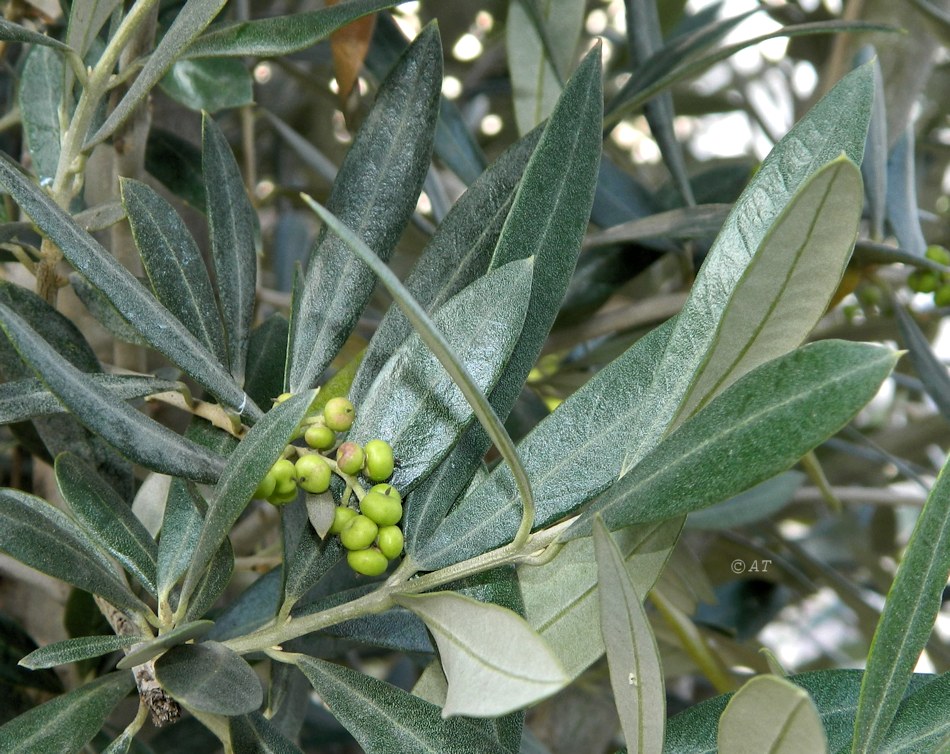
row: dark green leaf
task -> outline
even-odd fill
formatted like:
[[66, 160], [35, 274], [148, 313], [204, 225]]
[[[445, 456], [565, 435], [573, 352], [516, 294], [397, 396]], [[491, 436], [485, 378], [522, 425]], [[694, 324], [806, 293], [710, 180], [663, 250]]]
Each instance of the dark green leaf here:
[[5, 19], [0, 19], [0, 40], [32, 44], [52, 48], [61, 52], [72, 52], [71, 48], [67, 45], [53, 38], [26, 28]]
[[68, 277], [73, 291], [92, 316], [110, 333], [118, 340], [122, 342], [145, 347], [151, 344], [128, 322], [105, 295], [88, 281], [80, 273], [72, 272]]
[[190, 598], [183, 619], [187, 621], [196, 620], [204, 616], [217, 601], [230, 582], [234, 568], [234, 557], [233, 550], [230, 540], [225, 538], [215, 553]]
[[229, 721], [231, 741], [235, 754], [300, 754], [301, 750], [290, 740], [284, 736], [276, 726], [259, 712], [254, 712], [248, 715], [231, 717]]
[[600, 629], [606, 650], [611, 685], [626, 744], [635, 751], [661, 751], [666, 715], [665, 688], [659, 653], [654, 635], [642, 603], [646, 595], [639, 593], [628, 572], [625, 559], [619, 547], [598, 517], [594, 525], [593, 541], [597, 564], [600, 613]]
[[245, 190], [241, 174], [226, 139], [217, 124], [204, 114], [202, 138], [202, 168], [206, 187], [208, 225], [217, 286], [228, 343], [231, 373], [243, 384], [249, 335], [256, 293], [256, 251], [259, 234], [256, 215]]
[[21, 660], [19, 664], [26, 668], [35, 669], [47, 668], [101, 656], [132, 645], [140, 641], [141, 637], [135, 636], [93, 636], [73, 638], [47, 645], [32, 652]]
[[251, 584], [235, 599], [228, 604], [216, 618], [215, 626], [208, 638], [222, 641], [248, 634], [268, 622], [277, 614], [280, 604], [282, 585], [282, 568], [277, 567], [268, 572]]
[[[412, 296], [431, 313], [485, 272], [525, 166], [543, 131], [538, 129], [525, 136], [502, 155], [462, 196], [440, 225], [405, 284]], [[349, 395], [355, 405], [360, 405], [376, 375], [396, 349], [411, 333], [411, 326], [397, 305], [392, 305], [378, 326], [368, 346]]]
[[[392, 444], [394, 455], [401, 460], [390, 482], [402, 491], [407, 491], [446, 456], [474, 415], [472, 407], [418, 334], [410, 336], [381, 370], [363, 402], [349, 436], [353, 441], [363, 444], [374, 437], [383, 439]], [[489, 393], [499, 377], [520, 335], [532, 286], [533, 260], [521, 260], [497, 269], [476, 280], [447, 302], [434, 314], [433, 321], [473, 378], [481, 393]]]
[[870, 62], [874, 72], [874, 96], [865, 151], [865, 159], [861, 167], [870, 218], [870, 237], [879, 242], [884, 236], [884, 227], [886, 216], [887, 188], [887, 129], [885, 97], [881, 68], [876, 51], [872, 45], [866, 45], [859, 50], [856, 61], [858, 66]]
[[51, 181], [56, 174], [60, 155], [61, 130], [60, 113], [64, 98], [63, 88], [65, 67], [62, 55], [50, 47], [37, 45], [28, 52], [23, 69], [18, 95], [24, 133], [35, 173], [43, 180]]
[[185, 325], [215, 358], [222, 362], [226, 361], [223, 329], [208, 272], [196, 243], [182, 220], [170, 204], [146, 184], [130, 179], [120, 179], [121, 194], [134, 239], [153, 290], [157, 297], [180, 322]]
[[67, 43], [77, 51], [80, 57], [84, 57], [91, 47], [99, 32], [119, 4], [119, 0], [90, 0], [86, 2], [71, 4], [68, 16]]
[[213, 626], [213, 621], [197, 621], [180, 625], [156, 638], [145, 641], [124, 657], [117, 665], [120, 669], [131, 668], [150, 660], [169, 649], [205, 635]]
[[799, 471], [789, 471], [778, 475], [730, 499], [703, 510], [692, 512], [685, 523], [687, 529], [718, 530], [733, 530], [739, 527], [765, 520], [786, 506], [807, 476]]
[[880, 751], [891, 726], [916, 664], [930, 636], [942, 604], [943, 593], [950, 575], [950, 460], [941, 471], [920, 514], [890, 589], [870, 648], [855, 723], [855, 742], [852, 750], [855, 754]]
[[[568, 513], [604, 489], [619, 476], [626, 453], [626, 441], [643, 408], [649, 386], [673, 325], [672, 321], [647, 335], [601, 371], [545, 419], [517, 447], [538, 500], [536, 525], [546, 525]], [[511, 540], [517, 530], [520, 508], [518, 494], [510, 470], [503, 465], [496, 468], [488, 479], [465, 497], [428, 541], [407, 525], [407, 550], [418, 565], [430, 570], [474, 556]], [[406, 520], [418, 521], [431, 532], [450, 503], [434, 490], [420, 500], [417, 490], [406, 501]]]
[[[436, 26], [429, 26], [414, 41], [380, 88], [374, 108], [364, 122], [345, 158], [327, 202], [327, 209], [349, 227], [385, 262], [413, 211], [428, 168], [442, 80], [442, 51]], [[291, 342], [287, 384], [292, 393], [312, 387], [349, 335], [372, 292], [376, 279], [367, 266], [351, 253], [344, 242], [324, 229], [313, 248], [301, 296], [294, 296], [291, 320]]]
[[[0, 690], [7, 695], [8, 707], [0, 710], [0, 724], [9, 720], [34, 705], [34, 701], [24, 694], [26, 689], [36, 689], [50, 693], [60, 693], [64, 691], [63, 685], [56, 673], [50, 670], [29, 670], [21, 663], [22, 659], [34, 652], [39, 651], [37, 645], [27, 632], [16, 621], [0, 610]], [[19, 699], [13, 699], [14, 692]], [[23, 703], [17, 705], [16, 700]]]
[[[39, 380], [28, 378], [0, 385], [0, 424], [23, 421], [35, 416], [62, 412], [67, 410]], [[93, 373], [87, 377], [97, 390], [111, 393], [116, 400], [128, 400], [166, 391], [176, 391], [182, 388], [182, 383], [150, 377], [133, 375], [114, 375]]]
[[288, 562], [281, 615], [288, 615], [291, 608], [313, 586], [342, 558], [345, 552], [337, 537], [333, 536], [321, 541], [312, 525], [306, 524], [297, 545]]
[[194, 110], [202, 110], [213, 113], [223, 109], [248, 105], [253, 102], [253, 83], [251, 75], [245, 64], [237, 59], [214, 59], [192, 60], [184, 59], [176, 61], [161, 80], [160, 85], [164, 92], [180, 103]]
[[328, 627], [321, 633], [375, 647], [380, 647], [394, 651], [422, 654], [431, 654], [434, 650], [424, 623], [410, 611], [402, 608], [394, 608], [382, 614], [368, 615]]
[[640, 219], [632, 220], [597, 233], [589, 234], [583, 243], [586, 249], [653, 238], [687, 238], [713, 236], [719, 231], [731, 208], [729, 204], [712, 204], [682, 208], [656, 213]]
[[146, 146], [145, 163], [146, 170], [177, 196], [199, 211], [205, 211], [206, 200], [205, 187], [201, 170], [202, 154], [194, 144], [170, 132], [157, 128], [151, 128]]
[[295, 655], [294, 661], [336, 717], [351, 733], [365, 750], [374, 754], [445, 754], [448, 742], [453, 754], [508, 754], [506, 749], [476, 721], [460, 717], [443, 719], [439, 707], [387, 683], [338, 665], [302, 655]]
[[841, 341], [821, 341], [800, 348], [760, 366], [739, 380], [660, 444], [583, 513], [565, 535], [568, 539], [589, 534], [593, 514], [600, 512], [611, 531], [635, 523], [660, 520], [696, 510], [732, 496], [788, 468], [811, 449], [843, 427], [875, 394], [900, 355], [879, 346]]
[[173, 479], [168, 490], [161, 527], [161, 535], [158, 546], [157, 569], [157, 591], [160, 600], [167, 600], [172, 589], [187, 569], [199, 537], [203, 521], [196, 502], [198, 494], [185, 480]]
[[94, 680], [66, 694], [35, 708], [0, 727], [0, 751], [22, 754], [49, 754], [53, 752], [80, 752], [99, 730], [118, 702], [124, 698], [134, 685], [132, 674], [128, 672], [116, 672]]
[[896, 302], [894, 308], [901, 337], [908, 350], [910, 359], [928, 394], [933, 400], [944, 418], [950, 420], [950, 376], [945, 365], [938, 359], [925, 335], [920, 329], [913, 317], [902, 305]]
[[192, 44], [185, 53], [187, 57], [243, 56], [277, 57], [307, 48], [328, 37], [334, 31], [361, 17], [399, 4], [400, 0], [349, 0], [320, 10], [242, 22], [211, 30]]
[[55, 396], [86, 426], [132, 460], [162, 472], [206, 482], [214, 482], [224, 467], [223, 460], [124, 403], [115, 401], [110, 394], [95, 389], [90, 379], [60, 356], [18, 316], [4, 305], [0, 303], [0, 324], [20, 355], [35, 371]]
[[275, 312], [251, 332], [249, 340], [246, 367], [245, 390], [258, 405], [268, 405], [283, 392], [283, 382], [289, 326], [286, 317]]
[[896, 236], [900, 246], [916, 256], [923, 256], [927, 245], [921, 230], [916, 187], [916, 160], [914, 128], [911, 123], [894, 145], [888, 160], [887, 169], [887, 194], [886, 203], [888, 223]]
[[88, 149], [109, 137], [122, 125], [177, 60], [181, 54], [218, 14], [225, 5], [226, 0], [187, 0], [129, 88], [103, 124], [83, 148]]
[[232, 716], [251, 713], [257, 710], [263, 702], [263, 692], [260, 680], [249, 665], [236, 653], [219, 643], [210, 641], [197, 644], [188, 644], [175, 647], [164, 654], [155, 664], [156, 678], [172, 696], [192, 709], [213, 714]]
[[20, 206], [62, 251], [67, 260], [88, 280], [103, 292], [131, 325], [147, 339], [151, 345], [164, 354], [227, 405], [246, 411], [250, 417], [259, 417], [259, 410], [254, 404], [248, 405], [247, 397], [226, 371], [176, 318], [155, 300], [137, 280], [110, 254], [82, 229], [40, 189], [33, 184], [7, 157], [0, 155], [0, 182]]
[[146, 608], [118, 577], [108, 558], [88, 541], [88, 535], [64, 514], [42, 499], [11, 489], [1, 489], [0, 494], [0, 548], [21, 562], [35, 569], [104, 598], [120, 609], [137, 614], [145, 612]]
[[911, 754], [916, 752], [945, 751], [940, 745], [945, 743], [950, 731], [950, 673], [945, 673], [915, 692], [906, 696], [901, 703], [881, 745], [883, 750], [897, 754]]
[[130, 507], [97, 473], [78, 457], [68, 453], [57, 456], [55, 470], [58, 487], [75, 518], [92, 539], [96, 542], [121, 564], [152, 596], [156, 594], [157, 545], [145, 528], [133, 514]]
[[309, 391], [293, 396], [270, 411], [246, 435], [231, 454], [211, 497], [206, 518], [182, 587], [182, 601], [187, 601], [196, 587], [201, 576], [233, 525], [250, 501], [259, 482], [280, 456], [307, 412], [314, 398], [314, 391]]

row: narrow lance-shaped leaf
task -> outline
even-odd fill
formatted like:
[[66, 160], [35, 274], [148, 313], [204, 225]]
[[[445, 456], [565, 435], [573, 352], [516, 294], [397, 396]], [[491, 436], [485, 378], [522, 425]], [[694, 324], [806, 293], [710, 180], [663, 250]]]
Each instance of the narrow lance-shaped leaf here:
[[857, 62], [860, 65], [870, 62], [874, 73], [874, 96], [865, 152], [866, 158], [861, 166], [870, 218], [870, 235], [873, 240], [878, 241], [883, 240], [887, 201], [887, 159], [888, 147], [885, 96], [881, 68], [876, 51], [872, 45], [866, 45], [858, 51]]
[[[519, 581], [524, 599], [526, 619], [550, 646], [572, 678], [577, 677], [604, 654], [603, 638], [590, 628], [598, 619], [598, 573], [592, 538], [583, 538], [566, 543], [553, 560], [541, 566], [519, 565]], [[638, 594], [649, 592], [665, 567], [682, 528], [681, 518], [628, 528], [615, 534], [628, 573]]]
[[230, 455], [227, 465], [213, 492], [204, 524], [181, 589], [181, 603], [185, 604], [197, 585], [205, 569], [241, 513], [250, 502], [256, 486], [281, 455], [287, 444], [293, 437], [301, 421], [307, 413], [315, 395], [314, 391], [307, 391], [293, 396], [268, 412], [262, 420], [255, 424]]
[[120, 609], [137, 614], [144, 613], [147, 609], [118, 577], [107, 557], [89, 542], [88, 535], [64, 514], [44, 500], [10, 489], [1, 489], [0, 497], [0, 548], [24, 564], [79, 588], [101, 596]]
[[[627, 468], [636, 464], [675, 423], [689, 416], [682, 406], [688, 399], [694, 408], [705, 398], [693, 385], [703, 379], [704, 367], [713, 356], [713, 348], [729, 345], [716, 359], [730, 366], [758, 333], [748, 332], [748, 322], [733, 319], [737, 332], [727, 332], [720, 326], [729, 312], [752, 261], [762, 252], [787, 253], [787, 247], [769, 244], [769, 234], [780, 225], [788, 204], [818, 169], [839, 158], [842, 152], [855, 163], [862, 159], [873, 88], [872, 70], [865, 66], [849, 74], [777, 144], [735, 204], [698, 275], [657, 368], [648, 399], [627, 441]], [[783, 339], [768, 352], [775, 355], [800, 343], [827, 303], [819, 296], [808, 296], [793, 323], [797, 326], [773, 331]], [[790, 226], [786, 238], [796, 246], [808, 237], [808, 224], [796, 234]], [[842, 174], [847, 178], [850, 167], [828, 167], [821, 182]], [[781, 263], [763, 256], [763, 271]], [[755, 303], [751, 288], [738, 302]], [[752, 355], [741, 364], [745, 370], [756, 365]], [[802, 201], [810, 200], [817, 188], [801, 193]], [[765, 298], [759, 304], [771, 305], [773, 298]], [[716, 390], [718, 378], [706, 390]], [[828, 277], [841, 275], [837, 268]], [[773, 296], [782, 291], [767, 290]], [[840, 249], [832, 254], [840, 259]], [[831, 264], [842, 264], [832, 257]], [[814, 279], [806, 284], [819, 285]]]
[[[389, 482], [406, 493], [416, 480], [428, 473], [451, 449], [474, 416], [473, 408], [419, 335], [412, 335], [381, 370], [361, 406], [348, 438], [362, 444], [376, 437], [390, 443], [400, 463]], [[433, 315], [433, 324], [443, 333], [450, 348], [456, 353], [482, 393], [489, 393], [505, 366], [521, 332], [532, 284], [533, 259], [510, 263], [478, 279], [450, 300]]]
[[872, 641], [855, 721], [854, 754], [880, 751], [917, 662], [929, 638], [942, 603], [942, 597], [950, 572], [950, 460], [942, 469], [920, 514], [888, 594], [886, 602]]
[[202, 123], [202, 169], [206, 187], [208, 226], [218, 291], [227, 337], [231, 372], [239, 383], [243, 384], [246, 357], [256, 292], [256, 247], [259, 234], [256, 215], [246, 192], [240, 171], [224, 135], [213, 119], [205, 113]]
[[0, 726], [0, 750], [12, 752], [80, 752], [99, 730], [115, 707], [128, 693], [135, 683], [130, 672], [116, 672], [98, 678], [68, 693], [36, 707]]
[[[788, 203], [765, 236], [721, 312], [707, 312], [710, 319], [718, 317], [718, 330], [709, 356], [680, 411], [682, 417], [691, 415], [708, 400], [755, 366], [778, 356], [801, 343], [824, 313], [836, 290], [851, 253], [863, 204], [862, 178], [859, 170], [847, 157], [840, 157], [815, 172]], [[689, 304], [683, 316], [703, 316]]]
[[60, 52], [72, 52], [71, 48], [67, 45], [54, 38], [31, 30], [5, 19], [0, 19], [0, 40], [46, 46], [55, 49]]
[[307, 677], [313, 687], [343, 726], [347, 728], [364, 750], [376, 754], [445, 754], [447, 742], [451, 742], [452, 754], [511, 754], [479, 722], [462, 717], [443, 719], [439, 707], [390, 684], [353, 670], [304, 655], [290, 655], [293, 661]]
[[904, 698], [882, 743], [882, 750], [903, 754], [922, 751], [946, 752], [950, 737], [950, 672], [942, 675]]
[[471, 599], [452, 592], [443, 592], [424, 595], [396, 595], [394, 601], [416, 613], [426, 623], [438, 643], [441, 662], [449, 684], [442, 715], [495, 716], [523, 708], [555, 693], [566, 685], [570, 680], [549, 648], [519, 615], [500, 606]]
[[65, 67], [62, 55], [51, 47], [36, 46], [27, 54], [19, 84], [18, 97], [23, 129], [34, 170], [41, 180], [52, 180], [56, 173], [61, 150], [60, 112], [65, 103], [64, 80]]
[[[630, 429], [643, 409], [643, 401], [673, 324], [669, 322], [647, 335], [601, 371], [546, 418], [519, 444], [518, 451], [539, 502], [534, 526], [543, 526], [556, 520], [601, 492], [620, 475]], [[419, 537], [412, 528], [407, 528], [407, 550], [420, 567], [431, 570], [474, 556], [510, 541], [517, 530], [520, 505], [518, 491], [509, 469], [500, 464], [487, 479], [464, 498], [429, 539]], [[415, 492], [407, 500], [408, 515], [425, 522], [431, 514]], [[413, 505], [422, 508], [418, 515], [413, 512]]]
[[30, 653], [21, 659], [18, 664], [29, 669], [42, 669], [70, 663], [97, 657], [128, 647], [140, 641], [141, 637], [132, 635], [84, 636], [66, 640], [47, 645]]
[[[431, 24], [415, 39], [380, 88], [375, 105], [359, 131], [345, 159], [327, 201], [327, 207], [384, 261], [388, 260], [405, 225], [413, 211], [429, 165], [442, 76], [442, 52], [437, 27]], [[349, 335], [371, 295], [376, 280], [370, 269], [347, 249], [345, 243], [324, 228], [313, 249], [300, 296], [293, 297], [287, 385], [292, 393], [312, 387]]]
[[234, 570], [234, 554], [230, 539], [226, 537], [216, 551], [191, 595], [181, 620], [188, 621], [196, 620], [203, 617], [217, 601], [229, 584]]
[[85, 528], [91, 538], [107, 551], [152, 595], [156, 595], [157, 546], [153, 538], [132, 512], [131, 507], [87, 464], [78, 457], [67, 452], [58, 456], [55, 463], [56, 480], [61, 494], [78, 522]]
[[900, 355], [881, 346], [840, 341], [821, 341], [803, 347], [758, 367], [726, 390], [661, 443], [588, 508], [562, 538], [569, 539], [590, 534], [593, 515], [599, 511], [611, 531], [635, 523], [666, 519], [703, 508], [732, 496], [788, 468], [810, 450], [843, 427], [875, 394]]
[[85, 56], [99, 32], [119, 3], [119, 0], [92, 0], [88, 2], [80, 3], [70, 7], [66, 39], [68, 44], [76, 50], [81, 57]]
[[221, 401], [253, 418], [260, 416], [260, 410], [248, 398], [221, 365], [186, 328], [141, 285], [136, 278], [33, 183], [4, 155], [0, 154], [0, 183], [19, 205], [57, 246], [73, 267], [102, 292], [129, 323], [157, 350], [165, 355]]
[[191, 44], [212, 21], [226, 4], [226, 0], [187, 0], [129, 88], [103, 124], [83, 147], [88, 149], [106, 139], [119, 128], [180, 56], [183, 50]]
[[593, 541], [597, 561], [601, 632], [606, 649], [611, 685], [627, 749], [636, 752], [662, 752], [666, 713], [664, 681], [656, 640], [639, 595], [627, 570], [625, 560], [613, 538], [598, 517], [594, 526]]
[[246, 56], [278, 57], [307, 48], [329, 37], [332, 32], [361, 17], [399, 4], [400, 0], [352, 0], [318, 10], [236, 23], [213, 29], [197, 39], [183, 54], [188, 57]]
[[923, 256], [926, 250], [926, 243], [921, 229], [917, 197], [916, 180], [914, 125], [910, 124], [894, 145], [888, 160], [887, 173], [887, 219], [902, 248], [917, 256]]
[[[485, 171], [459, 199], [439, 226], [405, 283], [407, 290], [427, 311], [432, 312], [486, 271], [517, 186], [526, 164], [542, 133], [540, 128], [519, 140]], [[376, 375], [396, 349], [412, 333], [412, 326], [395, 303], [389, 309], [374, 333], [349, 393], [353, 405], [360, 405]]]
[[730, 700], [719, 722], [718, 749], [725, 754], [798, 754], [805, 751], [820, 754], [828, 751], [827, 741], [819, 714], [807, 691], [785, 679], [769, 675], [752, 678]]
[[235, 751], [261, 752], [261, 754], [302, 754], [301, 750], [290, 740], [283, 733], [276, 720], [269, 719], [259, 712], [255, 712], [249, 715], [229, 717], [229, 722], [231, 741]]
[[[506, 417], [514, 405], [550, 331], [566, 291], [589, 219], [600, 160], [602, 140], [602, 93], [599, 45], [581, 62], [564, 91], [527, 166], [493, 257], [492, 268], [529, 256], [535, 256], [535, 271], [528, 311], [520, 339], [506, 369], [491, 396], [491, 406], [500, 417]], [[417, 502], [429, 509], [428, 519], [436, 524], [465, 489], [481, 464], [490, 441], [480, 426], [470, 427], [446, 460], [415, 493]]]
[[157, 567], [157, 591], [159, 599], [167, 600], [171, 590], [188, 568], [196, 544], [201, 531], [203, 521], [195, 502], [198, 494], [188, 482], [180, 479], [172, 479], [169, 487], [161, 524], [161, 535], [158, 546]]
[[116, 402], [110, 394], [97, 390], [91, 380], [59, 355], [7, 306], [0, 304], [0, 325], [24, 361], [30, 365], [51, 391], [72, 413], [78, 420], [128, 458], [155, 470], [204, 482], [214, 482], [224, 467], [223, 459], [181, 436], [122, 402]]
[[208, 633], [214, 625], [212, 621], [197, 621], [181, 624], [159, 636], [142, 642], [116, 664], [121, 669], [132, 668], [140, 664], [144, 663], [171, 648], [201, 637]]
[[[28, 378], [0, 384], [0, 424], [24, 421], [36, 416], [63, 412], [67, 409], [38, 379]], [[137, 375], [119, 375], [92, 373], [87, 376], [96, 389], [111, 394], [114, 400], [128, 400], [142, 397], [156, 393], [181, 390], [184, 386], [179, 382]]]
[[226, 362], [226, 351], [221, 318], [215, 301], [210, 279], [199, 249], [191, 234], [173, 207], [147, 184], [123, 177], [120, 181], [121, 195], [134, 239], [153, 290], [158, 298], [220, 362]]
[[908, 350], [910, 360], [926, 391], [936, 405], [943, 417], [950, 422], [950, 375], [947, 368], [934, 352], [929, 341], [912, 316], [901, 303], [894, 301], [894, 309], [901, 338]]

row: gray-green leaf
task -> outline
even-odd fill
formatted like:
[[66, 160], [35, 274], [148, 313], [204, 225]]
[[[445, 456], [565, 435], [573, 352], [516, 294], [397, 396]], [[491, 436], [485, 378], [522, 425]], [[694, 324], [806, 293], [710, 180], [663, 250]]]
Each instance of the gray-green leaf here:
[[113, 635], [109, 636], [86, 636], [69, 639], [47, 645], [30, 653], [21, 659], [18, 664], [31, 670], [53, 667], [57, 665], [70, 663], [101, 656], [132, 645], [140, 641], [140, 637], [132, 635], [126, 635], [120, 636]]
[[788, 468], [811, 449], [843, 427], [875, 394], [900, 356], [893, 351], [874, 345], [837, 341], [821, 341], [803, 347], [759, 367], [740, 379], [660, 444], [587, 509], [564, 535], [565, 540], [589, 534], [593, 515], [599, 511], [611, 531], [635, 523], [666, 519], [708, 506], [732, 496]]
[[451, 591], [422, 595], [396, 595], [394, 601], [416, 613], [426, 623], [436, 640], [448, 687], [443, 716], [462, 715], [477, 717], [497, 716], [525, 707], [549, 696], [564, 687], [570, 680], [551, 650], [520, 616], [506, 608], [468, 598]]
[[164, 654], [155, 664], [156, 678], [171, 695], [192, 709], [213, 714], [232, 716], [250, 713], [257, 710], [263, 702], [263, 690], [260, 680], [248, 663], [232, 650], [217, 642], [208, 641], [197, 644], [186, 644], [175, 647]]
[[662, 752], [666, 713], [664, 680], [656, 641], [639, 594], [628, 572], [624, 558], [616, 543], [599, 518], [595, 520], [593, 539], [597, 562], [601, 632], [605, 646], [614, 698], [628, 751], [641, 752]]
[[52, 180], [56, 173], [60, 155], [61, 129], [60, 112], [64, 102], [64, 61], [62, 55], [51, 47], [35, 46], [27, 54], [20, 80], [18, 98], [23, 124], [23, 129], [34, 170], [41, 180]]
[[132, 512], [131, 507], [88, 464], [78, 457], [69, 453], [58, 455], [55, 464], [56, 479], [61, 494], [78, 522], [83, 526], [91, 538], [107, 551], [152, 595], [156, 595], [157, 546], [153, 538]]
[[137, 614], [144, 613], [147, 609], [132, 593], [124, 582], [119, 579], [108, 558], [89, 541], [88, 535], [63, 513], [44, 500], [12, 489], [1, 489], [0, 497], [0, 549], [30, 567], [104, 598], [120, 609]]
[[184, 623], [157, 637], [142, 642], [117, 663], [117, 667], [121, 669], [127, 669], [146, 662], [174, 647], [203, 636], [208, 633], [214, 624], [209, 620]]

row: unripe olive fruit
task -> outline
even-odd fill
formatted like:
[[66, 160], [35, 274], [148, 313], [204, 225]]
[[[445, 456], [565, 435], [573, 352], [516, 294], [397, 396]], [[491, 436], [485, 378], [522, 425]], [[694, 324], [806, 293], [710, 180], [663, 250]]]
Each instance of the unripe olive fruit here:
[[267, 499], [273, 494], [277, 483], [276, 477], [272, 471], [268, 471], [255, 490], [253, 497], [257, 499]]
[[343, 529], [350, 520], [358, 515], [357, 511], [347, 506], [337, 506], [335, 509], [333, 522], [328, 530], [330, 534], [340, 534]]
[[360, 502], [360, 509], [363, 515], [371, 519], [379, 526], [389, 526], [395, 524], [401, 519], [403, 511], [401, 503], [394, 497], [386, 495], [380, 492], [369, 491]]
[[369, 576], [378, 576], [385, 572], [388, 565], [388, 561], [385, 555], [376, 548], [365, 549], [347, 552], [347, 561], [351, 569], [358, 573]]
[[381, 482], [387, 479], [392, 475], [394, 468], [394, 460], [392, 448], [388, 442], [378, 439], [374, 439], [367, 442], [364, 447], [365, 459], [365, 473], [368, 478], [377, 482]]
[[939, 279], [937, 274], [930, 270], [916, 270], [908, 276], [907, 284], [909, 288], [915, 292], [924, 293], [930, 293], [936, 290], [939, 283]]
[[404, 536], [402, 530], [397, 526], [392, 525], [380, 527], [377, 536], [377, 545], [379, 549], [387, 559], [391, 560], [399, 556], [402, 552], [404, 544]]
[[931, 245], [926, 249], [925, 256], [930, 260], [946, 266], [950, 266], [950, 251], [939, 245]]
[[363, 448], [355, 442], [344, 442], [337, 450], [336, 457], [338, 468], [344, 473], [352, 475], [357, 474], [362, 468], [364, 462], [365, 456]]
[[304, 434], [304, 440], [309, 447], [319, 450], [327, 450], [333, 447], [336, 440], [336, 436], [333, 430], [324, 425], [317, 424], [308, 426]]
[[293, 488], [285, 494], [280, 494], [277, 490], [271, 496], [267, 498], [268, 502], [276, 506], [280, 506], [295, 501], [297, 497], [297, 489], [295, 483]]
[[336, 432], [343, 432], [349, 430], [353, 423], [355, 416], [355, 409], [352, 403], [347, 399], [343, 397], [337, 397], [329, 400], [324, 408], [324, 419], [327, 427]]
[[276, 483], [275, 488], [270, 497], [284, 497], [290, 495], [296, 495], [297, 483], [293, 478], [281, 480]]
[[340, 533], [340, 539], [345, 548], [352, 550], [364, 549], [373, 543], [378, 533], [378, 527], [376, 523], [364, 515], [356, 515], [347, 522]]
[[317, 494], [324, 492], [329, 488], [331, 476], [331, 470], [325, 459], [317, 454], [307, 454], [299, 457], [295, 465], [295, 471], [298, 485], [307, 492]]
[[274, 464], [269, 473], [273, 474], [278, 486], [283, 482], [294, 479], [295, 468], [294, 463], [285, 458], [281, 458]]
[[941, 307], [950, 306], [950, 285], [944, 284], [937, 289], [934, 296], [934, 302], [936, 306]]
[[371, 487], [370, 491], [380, 493], [393, 498], [398, 502], [402, 503], [402, 497], [398, 490], [394, 486], [384, 483], [377, 484]]

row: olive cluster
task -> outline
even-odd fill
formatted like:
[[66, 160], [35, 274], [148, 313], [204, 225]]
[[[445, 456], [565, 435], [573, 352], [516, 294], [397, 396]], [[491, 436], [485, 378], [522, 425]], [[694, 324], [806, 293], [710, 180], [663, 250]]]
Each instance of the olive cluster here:
[[[338, 536], [346, 549], [348, 563], [355, 572], [372, 576], [383, 574], [390, 561], [402, 553], [404, 542], [403, 534], [398, 524], [402, 517], [402, 497], [395, 487], [384, 483], [393, 473], [395, 463], [392, 448], [385, 440], [373, 439], [362, 445], [348, 440], [338, 444], [338, 434], [349, 430], [356, 416], [353, 404], [345, 398], [339, 397], [327, 401], [322, 413], [304, 418], [299, 433], [306, 446], [288, 445], [283, 455], [266, 474], [253, 495], [278, 506], [294, 501], [299, 488], [313, 495], [329, 491], [332, 476], [335, 472], [347, 484], [328, 533]], [[361, 474], [377, 484], [365, 491], [357, 477]], [[358, 511], [348, 503], [353, 494], [358, 500]], [[282, 394], [274, 403], [285, 401], [289, 394]]]
[[[942, 273], [928, 269], [917, 269], [908, 276], [907, 283], [910, 289], [919, 293], [933, 293], [935, 306], [950, 306], [950, 273]], [[926, 258], [945, 266], [950, 266], [950, 251], [940, 245], [931, 245], [926, 252]]]

